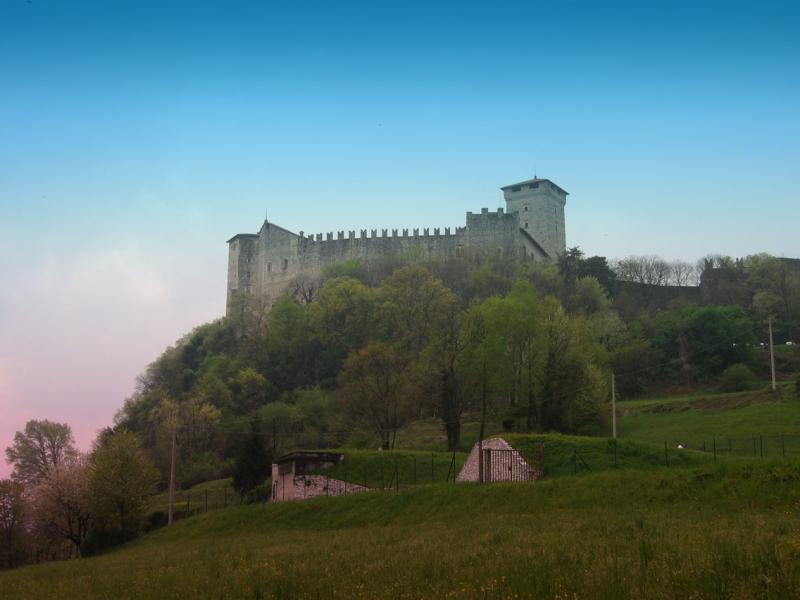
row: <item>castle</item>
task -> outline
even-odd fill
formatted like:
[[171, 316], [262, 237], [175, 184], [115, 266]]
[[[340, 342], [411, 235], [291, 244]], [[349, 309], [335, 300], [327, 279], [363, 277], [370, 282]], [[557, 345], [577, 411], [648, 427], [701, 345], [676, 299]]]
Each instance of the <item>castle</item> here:
[[466, 226], [456, 228], [412, 230], [382, 229], [379, 236], [377, 230], [354, 231], [311, 235], [296, 234], [266, 220], [257, 234], [238, 234], [228, 240], [229, 251], [227, 291], [227, 308], [228, 312], [234, 297], [243, 293], [250, 293], [269, 302], [273, 301], [300, 277], [319, 277], [327, 266], [353, 259], [366, 263], [411, 255], [426, 259], [443, 260], [457, 257], [476, 258], [496, 254], [542, 260], [553, 259], [566, 250], [564, 210], [567, 192], [550, 180], [536, 178], [502, 187], [506, 208], [491, 212], [485, 208], [479, 213], [466, 212]]

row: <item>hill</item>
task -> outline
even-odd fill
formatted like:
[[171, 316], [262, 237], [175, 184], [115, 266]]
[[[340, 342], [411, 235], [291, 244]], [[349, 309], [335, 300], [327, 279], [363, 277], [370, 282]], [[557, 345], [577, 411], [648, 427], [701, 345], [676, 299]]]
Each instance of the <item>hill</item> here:
[[0, 575], [2, 598], [160, 598], [181, 597], [290, 598], [544, 597], [551, 598], [671, 598], [675, 597], [788, 598], [800, 594], [800, 516], [795, 509], [800, 498], [800, 464], [765, 461], [756, 465], [708, 466], [653, 471], [627, 470], [553, 479], [532, 484], [436, 484], [398, 493], [373, 493], [295, 503], [241, 506], [200, 515], [160, 530], [104, 556], [26, 567]]
[[715, 446], [718, 453], [745, 456], [800, 456], [800, 403], [794, 395], [793, 385], [784, 384], [779, 386], [777, 395], [768, 389], [726, 394], [703, 393], [694, 395], [626, 401], [618, 403], [619, 429], [621, 438], [663, 445], [665, 441], [671, 448], [680, 443], [688, 448], [710, 451]]

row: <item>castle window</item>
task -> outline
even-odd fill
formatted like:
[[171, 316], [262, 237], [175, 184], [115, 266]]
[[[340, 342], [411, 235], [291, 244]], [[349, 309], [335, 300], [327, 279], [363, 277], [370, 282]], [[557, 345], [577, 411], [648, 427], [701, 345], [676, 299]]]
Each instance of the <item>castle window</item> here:
[[286, 270], [288, 267], [288, 259], [283, 259], [282, 268], [284, 270]]
[[273, 263], [269, 262], [267, 264], [267, 272], [270, 273], [271, 273], [272, 269], [272, 264]]
[[529, 222], [525, 222], [524, 228], [525, 227], [527, 229], [529, 224], [527, 223]]
[[536, 189], [539, 187], [539, 183], [531, 183], [533, 184], [529, 184], [528, 187], [530, 189]]
[[511, 189], [512, 192], [517, 192], [521, 191], [521, 186], [516, 186]]
[[524, 207], [524, 212], [528, 212], [529, 208], [527, 205], [525, 206]]

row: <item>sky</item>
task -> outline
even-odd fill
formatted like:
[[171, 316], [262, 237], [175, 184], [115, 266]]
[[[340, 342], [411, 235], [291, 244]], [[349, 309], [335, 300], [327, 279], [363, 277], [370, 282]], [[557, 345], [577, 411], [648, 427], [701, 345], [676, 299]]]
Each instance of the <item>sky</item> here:
[[[0, 450], [30, 418], [69, 422], [83, 450], [134, 391], [135, 377], [165, 349], [194, 327], [224, 313], [228, 237], [258, 230], [264, 217], [291, 230], [312, 233], [353, 229], [462, 226], [467, 212], [502, 206], [501, 186], [539, 175], [570, 191], [566, 211], [567, 244], [611, 259], [643, 253], [693, 261], [707, 253], [800, 256], [800, 203], [796, 183], [800, 165], [800, 10], [793, 2], [629, 2], [331, 2], [0, 0]], [[0, 460], [0, 477], [11, 469]]]

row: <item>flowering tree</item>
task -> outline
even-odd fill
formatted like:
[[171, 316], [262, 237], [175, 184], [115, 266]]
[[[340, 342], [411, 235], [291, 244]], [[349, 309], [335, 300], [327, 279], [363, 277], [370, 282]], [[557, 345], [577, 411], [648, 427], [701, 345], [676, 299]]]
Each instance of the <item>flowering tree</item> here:
[[82, 546], [87, 537], [92, 519], [89, 489], [91, 466], [87, 456], [79, 455], [74, 458], [51, 468], [44, 479], [33, 489], [31, 503], [34, 528], [38, 534], [52, 540], [65, 540], [73, 544], [75, 555], [80, 556]]

